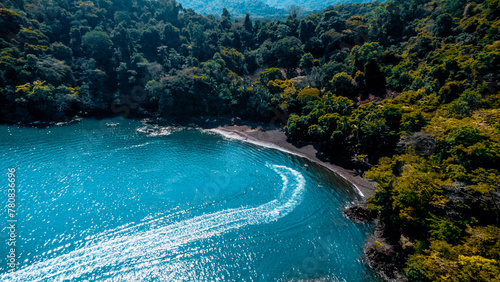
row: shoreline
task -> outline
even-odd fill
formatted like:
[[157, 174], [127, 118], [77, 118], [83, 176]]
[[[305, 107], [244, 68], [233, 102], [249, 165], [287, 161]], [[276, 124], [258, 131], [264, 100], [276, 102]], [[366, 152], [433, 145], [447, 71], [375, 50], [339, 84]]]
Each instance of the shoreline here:
[[[226, 138], [238, 140], [260, 146], [277, 150], [306, 159], [331, 171], [353, 187], [356, 192], [365, 200], [375, 194], [375, 183], [363, 177], [353, 169], [349, 169], [341, 165], [322, 160], [317, 157], [318, 152], [311, 143], [304, 146], [299, 147], [289, 142], [281, 127], [277, 126], [267, 126], [260, 123], [245, 121], [238, 118], [215, 117], [205, 117], [191, 118], [179, 123], [172, 120], [165, 120], [152, 117], [130, 117], [124, 119], [134, 119], [140, 121], [146, 121], [147, 124], [156, 124], [162, 126], [181, 126], [186, 124], [199, 126], [201, 130], [218, 134]], [[83, 117], [75, 116], [71, 120], [64, 122], [37, 122], [18, 124], [12, 125], [23, 127], [47, 128], [53, 126], [70, 125], [81, 121]], [[120, 116], [104, 117], [97, 117], [89, 115], [83, 118], [94, 118], [100, 120], [112, 119]]]
[[288, 141], [284, 132], [278, 128], [264, 129], [260, 126], [254, 127], [247, 125], [221, 125], [213, 128], [207, 128], [206, 130], [213, 133], [218, 134], [230, 139], [234, 139], [264, 147], [275, 149], [304, 158], [333, 172], [341, 178], [353, 186], [353, 187], [364, 200], [375, 194], [375, 183], [359, 175], [354, 171], [326, 161], [320, 160], [317, 156], [318, 151], [310, 143], [302, 147], [298, 147]]

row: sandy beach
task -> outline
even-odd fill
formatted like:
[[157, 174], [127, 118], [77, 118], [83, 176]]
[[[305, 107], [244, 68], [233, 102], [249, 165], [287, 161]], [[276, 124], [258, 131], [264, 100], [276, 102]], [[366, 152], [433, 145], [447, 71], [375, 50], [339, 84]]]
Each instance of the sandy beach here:
[[284, 132], [279, 128], [264, 129], [259, 126], [255, 127], [247, 125], [226, 125], [209, 129], [209, 131], [222, 135], [228, 138], [236, 139], [267, 147], [276, 149], [305, 158], [330, 170], [337, 174], [348, 182], [352, 184], [362, 197], [367, 198], [374, 194], [375, 187], [375, 183], [361, 176], [353, 170], [347, 169], [332, 163], [320, 160], [317, 156], [317, 151], [313, 145], [309, 145], [298, 147], [287, 141], [287, 138]]

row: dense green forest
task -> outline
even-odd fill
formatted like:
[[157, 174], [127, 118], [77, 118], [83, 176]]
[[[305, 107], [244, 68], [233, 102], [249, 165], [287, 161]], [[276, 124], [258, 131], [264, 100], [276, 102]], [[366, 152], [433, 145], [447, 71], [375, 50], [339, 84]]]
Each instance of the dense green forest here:
[[[270, 6], [283, 9], [287, 9], [291, 7], [295, 7], [297, 6], [301, 7], [305, 11], [314, 11], [321, 10], [329, 6], [333, 6], [338, 4], [353, 3], [358, 3], [369, 2], [372, 0], [261, 0]], [[381, 2], [386, 0], [382, 0]]]
[[222, 9], [226, 8], [233, 17], [238, 17], [245, 16], [245, 14], [251, 12], [253, 17], [266, 18], [277, 17], [281, 18], [286, 17], [287, 11], [284, 9], [274, 7], [267, 4], [261, 0], [238, 0], [234, 1], [222, 0], [180, 0], [179, 2], [183, 7], [192, 9], [203, 15], [214, 15], [219, 17]]
[[370, 169], [365, 175], [378, 183], [376, 193], [369, 201], [369, 206], [378, 213], [387, 241], [373, 243], [383, 252], [388, 244], [410, 281], [500, 281], [500, 231], [499, 227], [500, 139], [500, 0], [418, 0], [377, 2], [339, 5], [302, 17], [294, 10], [282, 21], [255, 20], [249, 15], [236, 19], [224, 8], [219, 18], [200, 15], [171, 0], [91, 0], [49, 0], [13, 1], [0, 3], [0, 123], [27, 123], [37, 120], [64, 120], [81, 113], [95, 114], [104, 113], [127, 116], [138, 113], [169, 118], [205, 116], [237, 116], [243, 119], [268, 122], [279, 117], [290, 139], [316, 142], [325, 158], [343, 155]]
[[233, 17], [245, 16], [246, 13], [251, 12], [252, 17], [265, 18], [277, 17], [281, 18], [286, 17], [287, 13], [286, 9], [271, 6], [261, 0], [237, 0], [233, 1], [225, 0], [181, 0], [177, 1], [185, 8], [190, 8], [203, 15], [211, 15], [220, 16], [221, 10], [225, 7]]
[[232, 16], [241, 17], [250, 12], [254, 18], [277, 18], [275, 19], [285, 18], [289, 10], [300, 7], [300, 11], [305, 12], [319, 11], [330, 6], [342, 3], [358, 3], [369, 2], [372, 0], [278, 0], [235, 0], [231, 1], [227, 0], [177, 0], [184, 8], [190, 8], [203, 15], [214, 15], [219, 16], [222, 9], [225, 8], [229, 11]]

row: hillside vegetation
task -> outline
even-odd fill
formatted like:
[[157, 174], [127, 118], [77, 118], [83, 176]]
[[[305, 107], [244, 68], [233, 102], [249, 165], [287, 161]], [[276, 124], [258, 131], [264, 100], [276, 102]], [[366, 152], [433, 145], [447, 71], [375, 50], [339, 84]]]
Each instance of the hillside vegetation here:
[[410, 281], [499, 281], [500, 273], [499, 185], [500, 151], [500, 0], [418, 0], [377, 2], [340, 5], [300, 18], [293, 12], [283, 21], [254, 20], [250, 14], [236, 23], [228, 10], [223, 10], [219, 18], [202, 16], [182, 7], [173, 0], [138, 0], [46, 1], [4, 1], [0, 8], [0, 121], [4, 123], [29, 122], [37, 120], [64, 120], [81, 113], [95, 114], [103, 112], [126, 116], [138, 113], [176, 119], [203, 116], [229, 116], [266, 122], [282, 121], [289, 139], [313, 142], [319, 146], [323, 158], [351, 157], [361, 168], [370, 169], [365, 175], [378, 183], [375, 196], [369, 200], [370, 208], [378, 213], [387, 241], [373, 243], [372, 248], [390, 254], [400, 264]]
[[287, 8], [299, 6], [305, 11], [316, 11], [321, 10], [330, 6], [334, 6], [339, 4], [354, 3], [364, 3], [369, 2], [374, 0], [262, 0], [263, 2], [272, 7], [284, 9], [289, 9]]
[[200, 0], [179, 0], [178, 2], [185, 8], [193, 9], [194, 11], [203, 15], [214, 15], [219, 16], [223, 8], [226, 8], [234, 18], [244, 17], [246, 13], [251, 13], [254, 18], [284, 18], [289, 13], [286, 11], [300, 7], [300, 11], [304, 12], [319, 11], [331, 6], [344, 3], [362, 3], [371, 1], [373, 0], [329, 0], [325, 1], [319, 0], [285, 0], [281, 1], [275, 0], [237, 0], [233, 1], [225, 0], [210, 0], [206, 1]]
[[199, 0], [181, 0], [177, 1], [185, 8], [190, 8], [199, 13], [205, 15], [220, 15], [223, 8], [226, 8], [234, 18], [244, 17], [246, 13], [251, 13], [254, 17], [258, 17], [262, 18], [267, 17], [283, 17], [287, 15], [286, 7], [284, 8], [279, 8], [272, 5], [268, 5], [265, 1], [259, 0], [238, 0], [234, 1], [224, 0], [211, 0], [207, 1]]

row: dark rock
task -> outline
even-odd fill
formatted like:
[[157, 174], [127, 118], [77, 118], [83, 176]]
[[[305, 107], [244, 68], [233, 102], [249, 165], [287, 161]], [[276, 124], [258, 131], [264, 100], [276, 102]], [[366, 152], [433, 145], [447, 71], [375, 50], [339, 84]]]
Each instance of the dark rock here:
[[401, 256], [402, 250], [398, 243], [390, 243], [388, 238], [381, 236], [384, 228], [377, 219], [375, 222], [375, 234], [368, 238], [364, 246], [364, 253], [367, 263], [383, 281], [408, 281], [408, 279], [405, 275], [403, 269], [405, 265], [405, 259]]
[[363, 222], [367, 222], [372, 220], [376, 217], [376, 213], [370, 210], [366, 207], [358, 205], [353, 205], [355, 206], [348, 207], [344, 209], [343, 213], [351, 220], [358, 223]]

